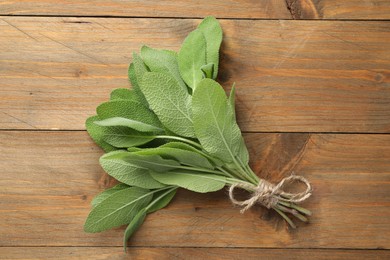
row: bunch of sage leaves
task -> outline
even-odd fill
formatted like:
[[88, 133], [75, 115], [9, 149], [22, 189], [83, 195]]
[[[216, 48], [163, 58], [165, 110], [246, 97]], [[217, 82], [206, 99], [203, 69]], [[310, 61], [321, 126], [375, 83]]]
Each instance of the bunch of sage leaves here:
[[[84, 225], [85, 232], [99, 232], [128, 223], [123, 239], [125, 250], [127, 241], [143, 222], [146, 216], [166, 206], [171, 201], [179, 187], [200, 193], [213, 192], [233, 184], [240, 182], [258, 185], [260, 180], [248, 165], [249, 155], [235, 116], [234, 85], [228, 98], [223, 88], [215, 80], [218, 74], [219, 52], [223, 34], [219, 22], [213, 17], [207, 17], [185, 39], [178, 53], [168, 50], [161, 50], [143, 46], [139, 54], [134, 53], [128, 72], [132, 88], [128, 89], [121, 88], [113, 90], [109, 101], [97, 106], [97, 114], [87, 119], [86, 128], [92, 138], [106, 153], [100, 159], [101, 166], [108, 174], [121, 183], [102, 192], [92, 200], [92, 209]], [[293, 209], [305, 213], [309, 212], [294, 205], [284, 205], [275, 209], [292, 225], [291, 221], [283, 212]], [[305, 221], [304, 215], [298, 214], [299, 218]]]

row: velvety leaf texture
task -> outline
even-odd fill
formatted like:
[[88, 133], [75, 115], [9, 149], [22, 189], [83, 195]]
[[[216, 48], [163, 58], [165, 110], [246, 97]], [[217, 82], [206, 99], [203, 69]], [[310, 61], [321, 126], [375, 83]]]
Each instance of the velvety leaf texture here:
[[189, 34], [185, 40], [179, 52], [178, 56], [178, 60], [180, 72], [182, 77], [189, 87], [195, 89], [202, 78], [203, 77], [203, 73], [201, 69], [202, 66], [207, 64], [206, 57], [206, 41], [203, 33], [199, 30], [195, 30]]
[[167, 172], [151, 172], [152, 177], [162, 183], [169, 185], [176, 185], [183, 188], [200, 193], [204, 193], [216, 191], [221, 189], [225, 186], [226, 182], [226, 177], [220, 176], [213, 174], [202, 173], [194, 171], [184, 170], [174, 170]]
[[94, 207], [99, 204], [106, 199], [117, 192], [127, 188], [129, 188], [129, 186], [125, 184], [121, 183], [120, 183], [111, 188], [108, 189], [95, 196], [91, 202], [91, 205]]
[[149, 67], [150, 71], [155, 72], [165, 73], [171, 75], [177, 82], [179, 86], [181, 86], [187, 93], [187, 87], [180, 75], [179, 67], [178, 66], [177, 55], [171, 52], [164, 50], [159, 50], [155, 49], [145, 46], [141, 47], [141, 55], [146, 65]]
[[120, 191], [109, 197], [92, 209], [84, 225], [84, 230], [91, 233], [103, 231], [115, 227], [127, 224], [135, 217], [139, 210], [145, 207], [149, 203], [152, 198], [152, 194], [148, 190], [136, 187], [130, 187]]
[[121, 117], [112, 117], [99, 121], [95, 121], [95, 124], [102, 126], [106, 126], [111, 127], [119, 126], [128, 127], [137, 131], [144, 132], [164, 132], [163, 128], [156, 127], [152, 125], [144, 123], [141, 121], [129, 119]]
[[154, 126], [158, 128], [163, 128], [163, 127], [157, 117], [152, 111], [136, 102], [131, 101], [127, 100], [116, 100], [103, 103], [97, 107], [97, 113], [100, 119], [102, 120], [114, 117], [121, 117], [137, 121]]
[[206, 62], [207, 64], [211, 63], [214, 64], [213, 74], [212, 78], [215, 79], [217, 78], [219, 63], [219, 50], [222, 40], [223, 32], [222, 34], [222, 29], [218, 21], [214, 17], [208, 16], [199, 24], [198, 28], [203, 34], [206, 41]]
[[132, 88], [135, 94], [136, 99], [142, 104], [147, 107], [149, 107], [148, 106], [147, 102], [140, 89], [139, 85], [139, 81], [142, 77], [144, 73], [148, 72], [148, 70], [142, 59], [138, 54], [134, 53], [133, 54], [133, 62], [129, 65], [128, 74], [129, 79], [132, 85]]
[[138, 97], [137, 99], [136, 94], [133, 89], [119, 88], [113, 90], [110, 95], [110, 100], [129, 100], [135, 102], [139, 102]]
[[175, 187], [168, 190], [169, 191], [164, 190], [156, 193], [154, 194], [153, 199], [149, 206], [150, 206], [147, 211], [148, 215], [150, 213], [152, 213], [165, 207], [169, 204], [175, 195], [176, 193], [177, 187]]
[[173, 159], [179, 162], [184, 165], [204, 168], [208, 169], [212, 169], [214, 168], [208, 160], [203, 156], [198, 153], [191, 151], [180, 149], [161, 146], [162, 147], [145, 149], [136, 154], [143, 155], [158, 155], [164, 158], [169, 159]]
[[136, 214], [129, 224], [124, 233], [124, 239], [123, 241], [124, 245], [124, 249], [126, 253], [127, 242], [130, 237], [142, 224], [143, 223], [146, 216], [147, 215], [146, 210], [141, 210]]
[[141, 85], [140, 83], [141, 89], [145, 96], [151, 108], [158, 117], [159, 120], [171, 131], [179, 135], [187, 137], [195, 137], [193, 126], [191, 111], [191, 96], [179, 86], [177, 82], [173, 77], [166, 74], [151, 72], [149, 73], [145, 73]]
[[148, 143], [155, 139], [154, 135], [150, 133], [139, 132], [127, 127], [117, 126], [119, 127], [106, 127], [106, 132], [103, 136], [103, 140], [107, 143], [114, 147], [119, 148], [127, 148], [131, 147], [138, 146]]
[[154, 189], [163, 187], [164, 185], [160, 183], [150, 176], [149, 170], [124, 160], [123, 161], [123, 157], [129, 153], [124, 151], [115, 151], [115, 152], [104, 154], [100, 159], [100, 163], [102, 167], [109, 175], [113, 177], [119, 181], [128, 185], [133, 186], [150, 189]]
[[86, 127], [87, 131], [90, 136], [98, 146], [102, 148], [105, 152], [109, 152], [118, 149], [104, 141], [104, 135], [111, 131], [109, 129], [96, 125], [94, 122], [100, 119], [99, 118], [98, 116], [91, 116], [93, 117], [89, 117], [86, 121]]
[[202, 146], [208, 153], [221, 159], [226, 162], [233, 162], [234, 158], [238, 155], [241, 139], [241, 132], [237, 124], [234, 119], [234, 114], [229, 104], [224, 90], [218, 83], [210, 79], [203, 79], [199, 84], [193, 95], [192, 107], [195, 133]]

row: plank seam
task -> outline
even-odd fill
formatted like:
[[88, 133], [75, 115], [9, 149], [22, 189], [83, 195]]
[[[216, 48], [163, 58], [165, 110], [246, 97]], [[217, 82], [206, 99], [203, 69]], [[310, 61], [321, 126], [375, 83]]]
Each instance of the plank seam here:
[[[46, 17], [51, 18], [103, 18], [101, 19], [111, 18], [116, 19], [114, 18], [123, 19], [127, 18], [138, 19], [170, 19], [185, 20], [198, 19], [202, 19], [205, 17], [196, 17], [198, 16], [190, 17], [175, 17], [167, 16], [163, 17], [159, 16], [121, 16], [99, 15], [95, 16], [91, 15], [36, 15], [30, 14], [26, 15], [22, 14], [18, 15], [8, 14], [1, 14], [0, 12], [0, 17], [15, 17], [15, 18], [19, 17], [42, 18]], [[321, 19], [312, 19], [308, 18], [292, 19], [294, 18], [288, 19], [284, 18], [280, 19], [276, 18], [246, 18], [224, 17], [218, 17], [219, 20], [242, 20], [247, 21], [245, 20], [252, 21], [292, 21], [296, 20], [303, 21], [319, 21], [317, 22], [326, 21], [361, 21], [384, 22], [390, 22], [390, 19], [357, 19], [359, 18], [351, 19], [352, 18], [344, 19], [337, 19], [333, 18]]]
[[[243, 134], [308, 134], [327, 135], [327, 134], [331, 135], [335, 134], [342, 135], [390, 135], [390, 132], [315, 132], [293, 131], [242, 131]], [[54, 130], [46, 129], [0, 129], [0, 132], [44, 132], [48, 133], [67, 132], [86, 132], [86, 130], [84, 129], [58, 129]]]
[[[225, 247], [209, 246], [211, 247], [193, 246], [128, 246], [129, 250], [132, 248], [137, 249], [147, 248], [176, 249], [191, 249], [189, 248], [198, 249], [236, 249], [243, 250], [248, 249], [271, 250], [326, 250], [333, 251], [337, 250], [354, 251], [390, 251], [390, 249], [383, 248], [377, 247], [379, 248], [342, 248], [344, 247], [336, 248], [331, 248], [309, 247], [298, 247], [294, 248], [278, 247], [232, 247], [234, 246]], [[122, 246], [75, 246], [71, 245], [69, 246], [44, 246], [46, 245], [36, 246], [29, 245], [23, 246], [12, 245], [6, 246], [1, 246], [0, 244], [0, 248], [19, 248], [23, 247], [30, 248], [123, 248], [123, 244]]]

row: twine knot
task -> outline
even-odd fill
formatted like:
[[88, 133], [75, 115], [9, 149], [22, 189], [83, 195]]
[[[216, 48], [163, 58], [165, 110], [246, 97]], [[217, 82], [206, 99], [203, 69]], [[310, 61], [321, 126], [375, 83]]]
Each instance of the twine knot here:
[[[288, 202], [293, 203], [300, 203], [304, 201], [311, 196], [312, 192], [312, 188], [310, 184], [303, 176], [292, 175], [283, 179], [276, 185], [273, 184], [263, 179], [261, 179], [258, 186], [248, 183], [241, 182], [231, 185], [229, 189], [229, 197], [233, 204], [238, 205], [243, 207], [240, 212], [243, 213], [257, 203], [261, 204], [269, 209], [273, 207], [280, 201]], [[291, 193], [283, 191], [283, 185], [288, 182], [292, 182], [297, 181], [304, 183], [307, 187], [305, 191], [298, 193]], [[237, 188], [244, 189], [252, 192], [252, 196], [249, 199], [241, 201], [235, 199], [234, 194], [234, 190]]]

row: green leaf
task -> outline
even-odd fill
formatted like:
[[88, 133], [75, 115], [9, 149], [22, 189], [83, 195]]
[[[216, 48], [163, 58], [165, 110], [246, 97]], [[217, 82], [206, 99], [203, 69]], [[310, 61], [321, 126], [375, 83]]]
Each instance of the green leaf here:
[[124, 237], [123, 242], [124, 250], [126, 253], [127, 243], [127, 242], [132, 235], [142, 224], [143, 223], [146, 216], [146, 211], [147, 210], [143, 209], [139, 211], [131, 221], [126, 229], [124, 233]]
[[100, 163], [102, 167], [109, 175], [113, 177], [119, 181], [131, 186], [134, 186], [143, 188], [152, 189], [164, 187], [164, 185], [158, 182], [151, 177], [149, 170], [121, 159], [130, 152], [122, 151], [116, 151], [103, 155], [100, 159]]
[[201, 193], [211, 192], [216, 191], [221, 189], [225, 186], [226, 182], [226, 178], [218, 175], [198, 172], [186, 170], [178, 170], [180, 169], [166, 172], [151, 172], [152, 177], [158, 181], [165, 184], [170, 185], [176, 185], [183, 188], [193, 191]]
[[92, 207], [94, 207], [99, 204], [104, 200], [106, 199], [117, 192], [127, 188], [129, 188], [129, 186], [125, 184], [121, 183], [122, 184], [118, 184], [113, 187], [106, 190], [95, 196], [91, 202]]
[[204, 168], [209, 169], [214, 169], [210, 162], [203, 156], [198, 153], [191, 151], [181, 149], [166, 147], [165, 145], [155, 148], [144, 149], [136, 153], [139, 155], [158, 155], [166, 159], [173, 159], [179, 162], [180, 164], [185, 165]]
[[126, 148], [143, 145], [150, 142], [156, 138], [156, 136], [150, 133], [139, 132], [127, 127], [121, 127], [107, 127], [106, 133], [102, 137], [104, 141], [114, 147], [121, 148]]
[[139, 82], [142, 78], [144, 73], [148, 72], [149, 71], [142, 59], [138, 54], [134, 53], [133, 54], [133, 61], [130, 65], [128, 71], [129, 78], [132, 85], [132, 89], [133, 89], [140, 103], [146, 105], [144, 106], [148, 107], [147, 102], [139, 86]]
[[[244, 165], [247, 165], [249, 161], [249, 154], [243, 137], [241, 137], [241, 141], [240, 141], [238, 153], [238, 157], [240, 160]], [[231, 120], [235, 121], [236, 120], [235, 105], [235, 83], [233, 83], [233, 85], [231, 89], [228, 102], [230, 107], [233, 112], [232, 117], [233, 119]]]
[[117, 149], [113, 146], [104, 141], [104, 136], [108, 131], [109, 130], [95, 124], [94, 125], [94, 121], [99, 120], [99, 118], [96, 114], [96, 116], [89, 117], [86, 121], [86, 127], [87, 131], [90, 136], [98, 146], [102, 148], [105, 152], [109, 152]]
[[233, 116], [234, 120], [236, 120], [235, 103], [235, 83], [233, 83], [230, 93], [229, 98], [229, 104], [231, 108], [231, 109], [233, 112]]
[[128, 127], [141, 132], [163, 132], [165, 131], [161, 128], [157, 127], [135, 120], [125, 118], [121, 117], [114, 117], [106, 119], [99, 121], [95, 121], [95, 124], [102, 126], [119, 126]]
[[110, 100], [129, 100], [135, 102], [139, 102], [138, 98], [137, 98], [135, 93], [133, 89], [119, 88], [113, 90], [110, 95]]
[[245, 141], [243, 137], [241, 137], [241, 139], [238, 152], [238, 157], [243, 164], [243, 165], [247, 165], [249, 162], [249, 153], [246, 146]]
[[148, 190], [136, 187], [130, 187], [120, 191], [109, 197], [92, 209], [84, 225], [84, 231], [92, 233], [99, 232], [128, 223], [134, 218], [136, 214], [150, 202], [152, 198], [152, 193]]
[[198, 28], [203, 34], [206, 41], [206, 63], [214, 63], [213, 79], [217, 78], [218, 71], [219, 57], [219, 51], [223, 36], [222, 29], [219, 23], [216, 18], [210, 16], [206, 18], [199, 24]]
[[190, 87], [194, 90], [202, 78], [203, 74], [201, 70], [202, 66], [207, 64], [206, 59], [206, 41], [204, 35], [201, 31], [197, 29], [192, 32], [186, 37], [180, 50], [178, 56], [178, 61], [179, 65], [180, 73], [183, 79], [187, 84]]
[[137, 121], [154, 126], [158, 128], [163, 128], [160, 122], [155, 114], [149, 109], [141, 105], [137, 102], [126, 100], [116, 100], [103, 103], [97, 107], [97, 114], [101, 120], [110, 118], [115, 117], [121, 117]]
[[191, 96], [181, 88], [173, 77], [166, 74], [151, 72], [145, 74], [140, 85], [143, 92], [151, 108], [165, 127], [176, 134], [187, 137], [195, 137], [194, 132], [191, 111]]
[[[202, 154], [202, 152], [190, 145], [182, 142], [171, 142], [164, 144], [162, 147], [178, 148], [179, 149], [195, 152], [200, 154], [201, 156]], [[214, 157], [210, 156], [211, 157], [207, 158], [212, 164], [218, 167], [223, 165], [224, 163], [220, 160]]]
[[166, 190], [160, 191], [154, 194], [153, 199], [147, 208], [148, 208], [147, 213], [151, 213], [161, 209], [168, 205], [175, 195], [176, 193], [177, 187], [173, 187], [175, 188], [169, 189], [167, 192]]
[[211, 79], [213, 78], [214, 64], [212, 63], [208, 63], [210, 64], [204, 65], [202, 66], [201, 69], [203, 73], [203, 77], [205, 78], [209, 78]]
[[158, 155], [144, 155], [140, 154], [142, 151], [138, 152], [131, 152], [133, 153], [128, 152], [124, 153], [119, 156], [124, 161], [128, 162], [133, 165], [135, 165], [142, 168], [154, 171], [161, 172], [168, 171], [176, 168], [181, 165], [177, 162], [173, 160], [165, 159]]
[[222, 87], [216, 82], [210, 79], [203, 79], [199, 84], [193, 95], [192, 109], [193, 113], [194, 126], [196, 135], [204, 149], [213, 156], [214, 156], [228, 163], [233, 162], [238, 154], [241, 140], [241, 132], [236, 122], [235, 122], [232, 109], [228, 103], [226, 95]]
[[157, 72], [169, 74], [176, 80], [180, 87], [188, 93], [187, 87], [181, 77], [179, 70], [177, 59], [177, 55], [173, 54], [170, 52], [163, 50], [159, 50], [155, 49], [145, 46], [141, 47], [141, 55], [145, 63], [149, 68], [153, 72]]

